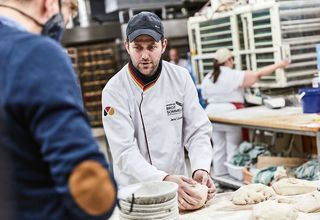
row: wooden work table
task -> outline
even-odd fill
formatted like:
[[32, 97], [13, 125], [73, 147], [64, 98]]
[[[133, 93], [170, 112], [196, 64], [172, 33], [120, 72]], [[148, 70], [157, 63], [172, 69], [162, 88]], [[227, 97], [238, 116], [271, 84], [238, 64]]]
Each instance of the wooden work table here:
[[263, 106], [253, 107], [241, 109], [236, 110], [211, 116], [209, 118], [211, 122], [219, 124], [225, 124], [239, 126], [249, 128], [286, 133], [296, 134], [316, 137], [317, 141], [317, 148], [318, 156], [320, 153], [320, 115], [316, 114], [303, 114], [301, 107], [287, 107], [280, 109], [269, 109]]
[[[252, 209], [255, 205], [234, 205], [231, 201], [232, 193], [220, 193], [222, 194], [217, 194], [214, 198], [207, 202], [207, 204], [202, 208], [198, 210], [186, 212], [180, 212], [179, 220], [204, 220], [202, 219], [209, 220], [240, 220], [249, 219], [250, 215], [251, 215]], [[319, 220], [319, 213], [305, 213], [299, 212], [299, 216], [297, 220]], [[119, 220], [119, 212], [120, 212], [118, 208], [116, 208], [113, 214], [109, 220]]]
[[[255, 205], [234, 205], [231, 200], [233, 193], [231, 192], [229, 193], [225, 193], [217, 194], [214, 198], [207, 202], [207, 204], [202, 208], [198, 210], [192, 211], [190, 212], [180, 213], [179, 220], [199, 220], [203, 219], [208, 220], [210, 219], [215, 220], [245, 220], [250, 218], [252, 210]], [[319, 213], [305, 213], [299, 212], [298, 220], [319, 220]]]
[[[280, 109], [269, 109], [264, 106], [260, 106], [258, 107], [251, 107], [213, 115], [209, 117], [210, 121], [217, 124], [233, 125], [251, 129], [255, 129], [259, 130], [301, 135], [310, 136], [316, 137], [317, 153], [320, 156], [320, 115], [316, 114], [302, 114], [302, 107], [287, 107]], [[228, 175], [218, 177], [214, 176], [213, 175], [213, 179], [230, 187], [237, 188], [244, 184], [240, 181], [235, 180]]]

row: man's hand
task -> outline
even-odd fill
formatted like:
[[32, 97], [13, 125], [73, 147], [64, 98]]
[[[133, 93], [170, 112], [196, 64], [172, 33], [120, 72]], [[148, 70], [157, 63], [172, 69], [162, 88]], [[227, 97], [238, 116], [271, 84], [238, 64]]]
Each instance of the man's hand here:
[[179, 187], [178, 188], [178, 205], [180, 210], [189, 210], [194, 209], [194, 207], [198, 204], [201, 199], [200, 197], [191, 190], [190, 189], [189, 185], [193, 185], [197, 184], [197, 182], [189, 178], [179, 175], [169, 175], [164, 178], [164, 181], [169, 181], [177, 183]]
[[207, 201], [208, 201], [214, 197], [216, 189], [214, 184], [210, 176], [207, 171], [201, 170], [196, 170], [193, 174], [193, 179], [199, 183], [208, 187], [208, 194]]

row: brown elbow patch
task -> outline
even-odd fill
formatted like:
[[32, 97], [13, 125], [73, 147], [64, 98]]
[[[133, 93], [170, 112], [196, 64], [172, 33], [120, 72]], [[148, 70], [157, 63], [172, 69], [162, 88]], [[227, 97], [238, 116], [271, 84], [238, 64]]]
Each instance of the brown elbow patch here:
[[116, 200], [116, 189], [111, 180], [108, 172], [99, 162], [91, 160], [83, 162], [76, 166], [72, 172], [69, 178], [69, 186], [70, 192], [74, 200], [77, 204], [82, 209], [89, 214], [94, 216], [101, 215], [110, 210], [113, 206]]

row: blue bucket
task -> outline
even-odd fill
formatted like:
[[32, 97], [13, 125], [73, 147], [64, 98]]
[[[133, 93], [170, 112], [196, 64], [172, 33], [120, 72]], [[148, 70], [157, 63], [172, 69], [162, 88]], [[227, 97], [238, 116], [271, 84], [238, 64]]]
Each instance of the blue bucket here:
[[320, 111], [320, 88], [302, 88], [304, 89], [299, 89], [299, 95], [300, 93], [303, 109], [303, 113], [319, 113]]

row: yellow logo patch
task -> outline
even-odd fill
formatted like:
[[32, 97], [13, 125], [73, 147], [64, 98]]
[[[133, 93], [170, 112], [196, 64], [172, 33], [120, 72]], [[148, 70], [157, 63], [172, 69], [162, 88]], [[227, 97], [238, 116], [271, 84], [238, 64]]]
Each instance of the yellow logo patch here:
[[111, 116], [115, 114], [115, 109], [109, 106], [107, 106], [104, 110], [104, 116], [109, 116], [107, 115]]

